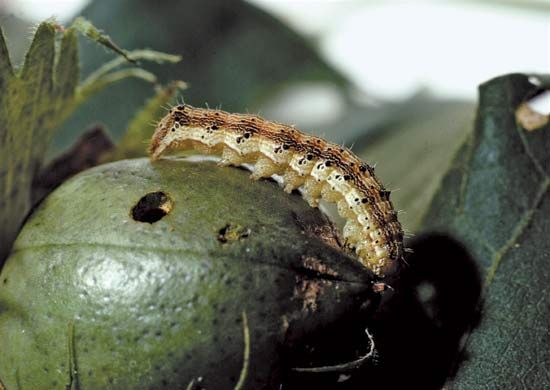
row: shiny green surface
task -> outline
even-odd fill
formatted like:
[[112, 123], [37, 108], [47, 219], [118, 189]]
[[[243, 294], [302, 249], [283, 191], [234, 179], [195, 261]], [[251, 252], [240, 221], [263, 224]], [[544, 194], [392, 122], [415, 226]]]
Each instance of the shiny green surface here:
[[[185, 388], [192, 380], [209, 389], [233, 388], [241, 373], [244, 348], [242, 314], [246, 312], [250, 333], [250, 364], [245, 388], [276, 387], [282, 349], [296, 341], [303, 333], [335, 321], [365, 301], [370, 275], [357, 262], [334, 249], [309, 230], [327, 228], [327, 220], [297, 195], [287, 195], [272, 181], [255, 182], [248, 179], [248, 172], [234, 168], [220, 168], [211, 162], [196, 163], [179, 160], [163, 160], [152, 164], [146, 159], [122, 161], [94, 168], [71, 179], [49, 196], [27, 222], [0, 276], [0, 378], [7, 389], [50, 389], [54, 388], [103, 389]], [[132, 220], [131, 209], [142, 196], [160, 190], [171, 198], [174, 207], [167, 215], [152, 224]], [[226, 242], [219, 240], [220, 232], [229, 225], [249, 234], [232, 234]], [[70, 363], [76, 367], [71, 384]]]

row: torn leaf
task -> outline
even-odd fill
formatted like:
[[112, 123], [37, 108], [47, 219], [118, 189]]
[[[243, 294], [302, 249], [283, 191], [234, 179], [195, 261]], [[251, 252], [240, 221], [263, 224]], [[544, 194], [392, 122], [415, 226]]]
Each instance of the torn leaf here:
[[516, 119], [519, 125], [521, 126], [526, 130], [530, 131], [539, 129], [545, 126], [550, 120], [550, 115], [545, 115], [538, 112], [534, 110], [529, 106], [528, 102], [525, 102], [520, 105], [516, 111]]

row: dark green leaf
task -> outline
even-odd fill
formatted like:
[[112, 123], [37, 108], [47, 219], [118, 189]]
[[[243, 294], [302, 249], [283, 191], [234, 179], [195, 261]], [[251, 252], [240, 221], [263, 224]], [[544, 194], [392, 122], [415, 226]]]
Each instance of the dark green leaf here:
[[[515, 112], [520, 105], [543, 90], [545, 79], [519, 74], [512, 74], [491, 80], [480, 87], [480, 99], [475, 129], [458, 153], [423, 221], [425, 229], [440, 231], [462, 241], [478, 265], [485, 280], [483, 287], [483, 300], [479, 305], [481, 322], [468, 338], [465, 349], [467, 359], [462, 363], [457, 375], [451, 385], [453, 389], [491, 388], [505, 389], [531, 388], [541, 389], [549, 387], [548, 363], [550, 359], [550, 334], [547, 327], [550, 322], [550, 297], [547, 290], [550, 283], [548, 263], [550, 259], [550, 176], [550, 125], [528, 132], [516, 122]], [[464, 284], [462, 294], [466, 294], [471, 286]]]

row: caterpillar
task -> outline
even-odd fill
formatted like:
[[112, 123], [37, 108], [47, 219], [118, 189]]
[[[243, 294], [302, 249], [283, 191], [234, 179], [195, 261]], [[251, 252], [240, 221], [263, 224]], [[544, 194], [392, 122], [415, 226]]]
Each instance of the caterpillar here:
[[160, 120], [152, 137], [149, 152], [152, 160], [158, 159], [165, 151], [194, 149], [201, 153], [221, 155], [220, 166], [253, 164], [251, 178], [255, 180], [281, 174], [285, 191], [289, 192], [301, 187], [304, 199], [313, 207], [317, 207], [321, 199], [336, 204], [339, 213], [346, 221], [342, 232], [347, 245], [354, 249], [359, 261], [377, 275], [382, 277], [394, 274], [403, 258], [403, 232], [390, 199], [390, 194], [376, 177], [373, 168], [362, 161], [348, 149], [314, 136], [304, 134], [291, 126], [269, 121], [254, 115], [228, 113], [219, 110], [196, 108], [186, 104], [181, 104], [172, 108], [166, 116]]

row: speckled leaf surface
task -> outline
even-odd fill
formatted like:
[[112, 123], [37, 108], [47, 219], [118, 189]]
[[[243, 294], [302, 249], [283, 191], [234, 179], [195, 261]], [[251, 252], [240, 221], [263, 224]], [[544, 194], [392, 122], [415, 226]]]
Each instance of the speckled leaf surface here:
[[[78, 19], [72, 27], [65, 29], [53, 22], [44, 22], [38, 26], [23, 65], [21, 69], [13, 69], [3, 34], [0, 30], [0, 264], [7, 254], [23, 220], [31, 207], [31, 183], [34, 174], [39, 170], [55, 130], [84, 100], [112, 83], [127, 77], [137, 77], [155, 81], [154, 75], [136, 68], [112, 72], [108, 69], [79, 85], [79, 72], [77, 34], [79, 32], [119, 53], [126, 54], [104, 35], [83, 19]], [[146, 52], [154, 59], [173, 61], [179, 59], [156, 52]], [[61, 44], [55, 43], [61, 34]]]
[[6, 255], [23, 219], [30, 208], [30, 189], [33, 174], [40, 164], [52, 135], [53, 130], [67, 114], [74, 96], [79, 76], [77, 53], [76, 33], [71, 28], [64, 33], [56, 62], [55, 40], [56, 36], [56, 24], [47, 22], [39, 25], [21, 71], [17, 73], [11, 66], [3, 35], [0, 38], [0, 196], [0, 260]]
[[[475, 129], [457, 154], [423, 222], [425, 229], [443, 232], [462, 242], [477, 264], [484, 279], [482, 297], [478, 307], [480, 316], [479, 325], [473, 329], [464, 347], [464, 360], [459, 363], [458, 372], [447, 388], [458, 389], [516, 389], [520, 388], [541, 389], [549, 387], [548, 363], [550, 359], [550, 296], [549, 292], [550, 276], [548, 265], [550, 258], [550, 126], [547, 124], [535, 130], [528, 131], [516, 121], [516, 111], [521, 104], [548, 87], [548, 79], [512, 73], [489, 81], [480, 86], [480, 99]], [[464, 283], [464, 295], [472, 287]]]

